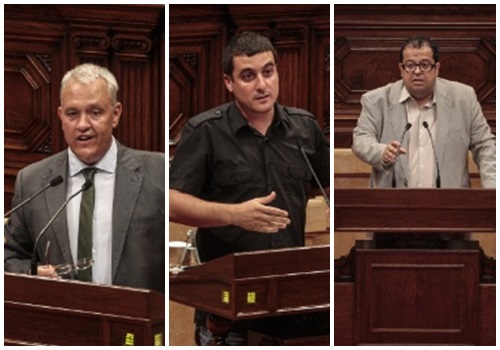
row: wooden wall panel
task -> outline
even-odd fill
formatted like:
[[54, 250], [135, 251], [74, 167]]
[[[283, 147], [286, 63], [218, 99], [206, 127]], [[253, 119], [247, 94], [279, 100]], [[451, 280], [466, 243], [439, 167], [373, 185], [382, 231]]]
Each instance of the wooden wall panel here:
[[183, 5], [170, 5], [169, 50], [169, 134], [172, 156], [175, 152], [175, 145], [179, 138], [182, 127], [190, 117], [231, 100], [223, 84], [221, 63], [222, 51], [229, 38], [241, 31], [257, 31], [269, 37], [276, 47], [279, 55], [278, 67], [280, 75], [280, 103], [309, 110], [317, 117], [318, 122], [329, 137], [329, 54], [330, 50], [329, 35], [329, 5], [201, 5], [197, 6]]
[[223, 85], [221, 64], [222, 52], [226, 36], [225, 28], [219, 19], [220, 12], [217, 7], [199, 6], [203, 9], [207, 9], [208, 13], [202, 12], [202, 17], [189, 16], [189, 10], [192, 6], [171, 6], [170, 10], [169, 65], [169, 137], [172, 156], [180, 135], [180, 131], [189, 118], [200, 113], [223, 103], [226, 99], [225, 89]]
[[496, 89], [495, 85], [496, 67], [495, 59], [496, 53], [495, 5], [335, 5], [335, 23], [334, 36], [335, 46], [334, 97], [335, 147], [351, 148], [352, 140], [352, 133], [361, 109], [359, 101], [362, 93], [400, 79], [398, 66], [400, 48], [407, 37], [418, 34], [430, 36], [439, 44], [441, 53], [441, 64], [440, 77], [461, 82], [474, 87], [486, 117], [494, 132], [496, 128]]
[[4, 44], [5, 127], [4, 131], [5, 181], [5, 210], [9, 209], [14, 187], [15, 177], [18, 171], [27, 165], [63, 150], [66, 146], [58, 117], [60, 79], [67, 70], [80, 63], [91, 62], [106, 66], [116, 75], [120, 88], [117, 98], [124, 104], [124, 111], [115, 135], [120, 142], [133, 148], [165, 152], [165, 128], [164, 103], [165, 92], [164, 75], [165, 9], [163, 5], [5, 5]]

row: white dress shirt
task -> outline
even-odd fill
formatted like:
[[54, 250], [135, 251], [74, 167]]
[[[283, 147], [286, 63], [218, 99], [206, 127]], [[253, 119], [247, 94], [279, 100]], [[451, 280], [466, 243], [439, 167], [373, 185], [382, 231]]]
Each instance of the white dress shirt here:
[[[94, 167], [98, 169], [95, 174], [94, 179], [95, 198], [93, 219], [92, 256], [94, 260], [94, 264], [92, 268], [92, 282], [99, 284], [112, 284], [112, 219], [113, 205], [117, 159], [117, 147], [115, 139], [113, 138], [111, 147], [104, 156]], [[73, 260], [76, 262], [78, 254], [78, 238], [81, 194], [69, 202], [66, 210], [70, 245]], [[81, 170], [89, 166], [80, 161], [72, 151], [68, 148], [69, 162], [69, 169], [67, 191], [67, 198], [79, 190], [85, 181]]]
[[436, 186], [435, 162], [434, 153], [429, 133], [423, 126], [424, 120], [428, 123], [433, 139], [435, 139], [436, 131], [436, 106], [435, 97], [421, 108], [416, 100], [412, 98], [406, 88], [403, 85], [400, 102], [405, 102], [408, 121], [412, 126], [409, 132], [409, 144], [408, 155], [410, 172], [408, 182], [410, 188], [432, 188]]

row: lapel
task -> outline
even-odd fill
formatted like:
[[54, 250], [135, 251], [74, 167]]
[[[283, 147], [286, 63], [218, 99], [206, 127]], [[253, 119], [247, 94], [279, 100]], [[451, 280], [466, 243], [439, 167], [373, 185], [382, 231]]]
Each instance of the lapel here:
[[447, 141], [449, 137], [449, 132], [451, 124], [452, 116], [452, 105], [451, 100], [448, 96], [448, 94], [443, 82], [440, 78], [437, 78], [435, 91], [436, 97], [436, 134], [434, 139], [435, 143], [436, 152], [439, 164], [443, 164], [444, 155]]
[[[68, 155], [67, 150], [60, 153], [51, 164], [46, 174], [43, 178], [43, 183], [48, 183], [54, 176], [61, 175], [63, 178], [63, 184], [56, 187], [53, 191], [49, 190], [44, 192], [45, 200], [48, 211], [48, 217], [51, 218], [59, 210], [61, 205], [65, 202], [66, 198], [68, 174]], [[65, 211], [63, 210], [57, 219], [52, 223], [49, 234], [55, 239], [62, 252], [64, 261], [71, 262], [72, 258], [69, 241], [67, 218]]]
[[112, 280], [116, 277], [117, 268], [121, 258], [127, 234], [142, 184], [144, 175], [141, 172], [140, 165], [131, 150], [117, 142], [118, 152], [113, 209], [112, 265]]
[[[389, 119], [388, 121], [392, 127], [393, 138], [389, 142], [393, 140], [401, 141], [400, 140], [408, 120], [406, 111], [405, 104], [399, 102], [403, 85], [402, 79], [393, 85], [390, 90], [389, 99], [390, 103], [389, 108]], [[396, 163], [396, 174], [398, 174], [397, 182], [399, 183], [403, 178], [407, 178], [409, 171], [408, 155], [400, 155], [399, 159]], [[409, 143], [409, 134], [407, 132], [402, 143], [403, 148], [408, 151]]]

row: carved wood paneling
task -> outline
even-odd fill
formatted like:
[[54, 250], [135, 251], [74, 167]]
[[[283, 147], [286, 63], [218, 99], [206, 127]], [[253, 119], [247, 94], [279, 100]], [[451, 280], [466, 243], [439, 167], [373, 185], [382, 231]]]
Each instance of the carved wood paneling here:
[[163, 5], [5, 5], [5, 32], [4, 36], [5, 136], [5, 209], [9, 209], [16, 175], [22, 167], [60, 151], [66, 147], [57, 113], [59, 102], [59, 85], [63, 74], [77, 64], [91, 62], [108, 67], [115, 75], [119, 84], [118, 100], [122, 102], [124, 110], [120, 124], [115, 131], [115, 135], [120, 142], [133, 148], [165, 152], [165, 119], [164, 110], [165, 100], [164, 68], [165, 10]]
[[486, 118], [495, 132], [495, 119], [496, 95], [495, 80], [496, 72], [495, 5], [335, 5], [335, 32], [334, 47], [335, 69], [334, 73], [335, 123], [335, 147], [350, 148], [352, 141], [352, 131], [361, 110], [360, 97], [365, 92], [400, 79], [398, 67], [400, 48], [407, 36], [418, 34], [431, 36], [440, 45], [441, 61], [440, 77], [461, 82], [474, 87]]
[[[188, 23], [183, 21], [177, 22], [171, 20], [170, 27], [169, 54], [169, 142], [171, 146], [170, 153], [174, 155], [176, 142], [180, 137], [181, 127], [173, 125], [179, 116], [182, 115], [188, 118], [221, 104], [226, 100], [226, 93], [223, 84], [221, 63], [223, 46], [227, 36], [225, 26], [217, 21], [212, 22], [204, 21]], [[184, 6], [178, 6], [182, 9], [176, 11], [184, 10]]]

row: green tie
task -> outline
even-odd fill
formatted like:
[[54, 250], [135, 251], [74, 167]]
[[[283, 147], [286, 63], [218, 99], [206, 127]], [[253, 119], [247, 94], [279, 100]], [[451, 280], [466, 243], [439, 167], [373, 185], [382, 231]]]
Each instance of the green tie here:
[[[78, 260], [86, 258], [92, 258], [92, 220], [94, 208], [94, 186], [93, 186], [82, 193], [82, 197], [80, 213], [78, 244]], [[78, 271], [78, 280], [92, 282], [92, 268]], [[90, 180], [93, 184], [94, 175], [97, 169], [92, 167], [93, 168], [86, 168], [81, 171], [84, 176], [86, 181]]]

